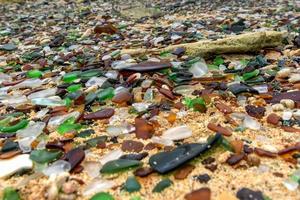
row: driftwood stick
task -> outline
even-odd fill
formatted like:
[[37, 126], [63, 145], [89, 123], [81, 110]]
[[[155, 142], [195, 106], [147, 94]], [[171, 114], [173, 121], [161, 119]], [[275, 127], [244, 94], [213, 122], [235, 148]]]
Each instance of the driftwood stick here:
[[149, 53], [157, 53], [165, 51], [171, 51], [179, 47], [182, 47], [186, 49], [186, 54], [190, 56], [197, 56], [208, 57], [216, 54], [239, 53], [256, 52], [264, 48], [268, 48], [280, 46], [282, 44], [283, 38], [285, 34], [283, 32], [269, 31], [264, 32], [258, 32], [241, 34], [241, 35], [230, 36], [226, 38], [220, 39], [214, 41], [210, 40], [203, 40], [198, 42], [192, 43], [188, 43], [176, 45], [172, 45], [161, 49], [156, 48], [148, 49], [143, 48], [133, 49], [123, 49], [121, 53], [123, 54], [138, 55]]

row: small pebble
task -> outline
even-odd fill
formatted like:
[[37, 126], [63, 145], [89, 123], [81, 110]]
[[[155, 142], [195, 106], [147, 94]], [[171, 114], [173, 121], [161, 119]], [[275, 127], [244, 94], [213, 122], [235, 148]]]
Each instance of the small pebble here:
[[204, 174], [193, 176], [193, 179], [199, 181], [201, 183], [206, 183], [212, 178], [207, 174], [206, 173]]
[[179, 179], [180, 180], [184, 179], [192, 172], [195, 167], [195, 166], [188, 164], [186, 165], [185, 165], [177, 170], [174, 175], [175, 179]]
[[140, 142], [131, 140], [127, 140], [123, 141], [121, 149], [122, 149], [122, 151], [136, 152], [138, 153], [142, 151], [144, 146], [144, 144]]
[[268, 123], [274, 125], [278, 125], [279, 121], [280, 123], [281, 117], [275, 114], [276, 113], [270, 113], [272, 114], [268, 115], [267, 120]]
[[227, 162], [227, 164], [231, 165], [235, 165], [241, 161], [244, 157], [244, 154], [236, 154], [232, 155], [232, 156], [228, 158], [226, 162]]
[[213, 123], [209, 123], [207, 126], [207, 128], [215, 132], [220, 133], [225, 136], [231, 136], [232, 134], [232, 132], [228, 129], [219, 125], [217, 125]]
[[264, 200], [264, 198], [262, 192], [258, 191], [255, 191], [247, 188], [243, 188], [239, 190], [238, 189], [237, 195], [236, 195], [239, 200]]
[[280, 103], [287, 108], [292, 109], [295, 107], [295, 102], [293, 100], [289, 99], [283, 99], [279, 101], [281, 102]]
[[67, 194], [70, 194], [76, 192], [78, 190], [78, 186], [79, 186], [77, 182], [75, 181], [69, 181], [65, 183], [64, 183], [62, 187], [62, 191]]
[[274, 112], [279, 111], [283, 111], [285, 109], [283, 105], [278, 103], [273, 105], [272, 106], [273, 111], [276, 111]]
[[290, 83], [295, 83], [300, 81], [300, 74], [292, 74], [288, 80]]
[[134, 171], [134, 175], [140, 177], [145, 177], [149, 175], [154, 172], [152, 168], [148, 167], [141, 167]]
[[278, 172], [274, 172], [273, 175], [280, 178], [283, 178], [285, 176], [283, 174]]
[[148, 153], [146, 152], [142, 152], [144, 153], [132, 154], [126, 154], [120, 157], [120, 159], [124, 159], [135, 160], [141, 160], [148, 156]]
[[112, 102], [119, 104], [126, 103], [130, 101], [132, 101], [130, 100], [134, 97], [133, 96], [130, 92], [121, 92], [117, 94], [113, 97]]
[[263, 117], [265, 113], [266, 109], [264, 107], [249, 105], [248, 104], [245, 108], [247, 113], [252, 117], [259, 118], [259, 119]]
[[207, 157], [209, 158], [206, 158], [202, 161], [200, 162], [204, 165], [206, 165], [211, 164], [215, 162], [215, 158], [211, 157]]
[[113, 116], [115, 111], [113, 110], [115, 109], [109, 108], [105, 109], [103, 109], [96, 112], [85, 115], [84, 116], [83, 118], [86, 120], [96, 119], [97, 120], [103, 119], [107, 119]]
[[188, 200], [210, 200], [211, 198], [211, 190], [209, 188], [205, 187], [203, 188], [201, 188], [197, 190], [195, 190], [190, 193], [185, 195], [185, 199]]
[[229, 114], [233, 112], [231, 107], [221, 102], [216, 102], [215, 105], [219, 111], [225, 114]]
[[135, 127], [136, 137], [139, 138], [143, 139], [147, 139], [151, 138], [154, 130], [153, 131], [153, 126], [150, 125], [145, 119], [137, 118], [135, 120]]
[[293, 114], [291, 111], [284, 111], [282, 114], [282, 119], [285, 120], [290, 120], [292, 118]]
[[230, 142], [233, 148], [234, 148], [234, 152], [238, 154], [241, 154], [243, 150], [243, 141], [241, 140], [235, 140]]
[[253, 154], [249, 155], [246, 157], [247, 164], [250, 166], [259, 166], [260, 164], [260, 158], [257, 156]]
[[267, 151], [263, 149], [259, 148], [255, 148], [255, 150], [254, 150], [256, 154], [260, 156], [273, 158], [277, 156], [277, 154], [269, 151]]
[[204, 167], [212, 172], [216, 171], [217, 169], [217, 165], [215, 164], [210, 164], [212, 165], [207, 165]]
[[291, 69], [289, 68], [285, 68], [281, 69], [281, 70], [277, 72], [276, 76], [280, 78], [285, 78], [289, 77], [290, 73], [291, 73]]

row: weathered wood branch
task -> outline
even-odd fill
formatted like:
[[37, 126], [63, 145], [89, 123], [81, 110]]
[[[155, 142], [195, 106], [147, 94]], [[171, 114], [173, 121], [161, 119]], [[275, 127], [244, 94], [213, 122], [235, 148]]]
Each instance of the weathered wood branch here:
[[156, 48], [148, 49], [143, 48], [133, 49], [123, 49], [121, 53], [123, 54], [138, 55], [149, 53], [158, 53], [164, 51], [171, 51], [179, 47], [182, 47], [186, 49], [186, 54], [190, 56], [197, 56], [208, 57], [212, 55], [218, 54], [237, 53], [241, 53], [256, 52], [264, 48], [268, 48], [280, 46], [282, 43], [285, 33], [281, 32], [271, 31], [267, 31], [265, 32], [261, 32], [247, 33], [239, 35], [231, 36], [213, 41], [211, 40], [203, 40], [198, 42], [192, 43], [188, 43], [176, 45], [172, 45], [161, 49]]

